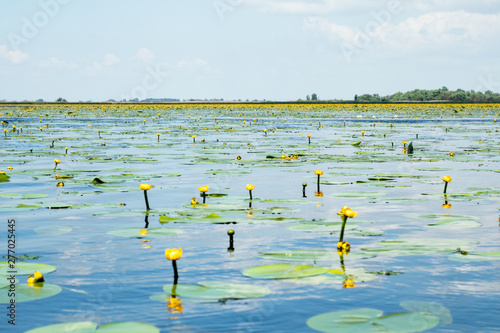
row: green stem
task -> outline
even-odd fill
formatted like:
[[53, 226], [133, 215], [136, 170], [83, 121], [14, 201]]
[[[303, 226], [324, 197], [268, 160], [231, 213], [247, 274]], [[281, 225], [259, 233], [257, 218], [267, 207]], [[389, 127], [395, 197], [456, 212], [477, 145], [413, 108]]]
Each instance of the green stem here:
[[206, 195], [203, 191], [202, 194], [203, 200], [203, 204], [205, 204], [206, 199]]
[[318, 175], [317, 180], [317, 192], [320, 192], [320, 176], [318, 173], [317, 177]]
[[447, 191], [448, 182], [445, 182], [444, 192], [442, 193], [446, 193]]
[[339, 242], [343, 242], [344, 233], [347, 220], [348, 217], [344, 215], [342, 217], [342, 222], [343, 222], [340, 234], [340, 237]]
[[253, 200], [252, 194], [252, 190], [249, 190], [250, 201], [251, 200]]
[[149, 203], [148, 200], [147, 192], [148, 191], [144, 190], [144, 195], [146, 206], [147, 211], [151, 210], [150, 209]]
[[174, 285], [178, 284], [177, 283], [178, 277], [178, 272], [176, 262], [176, 260], [172, 260], [172, 264], [174, 272]]

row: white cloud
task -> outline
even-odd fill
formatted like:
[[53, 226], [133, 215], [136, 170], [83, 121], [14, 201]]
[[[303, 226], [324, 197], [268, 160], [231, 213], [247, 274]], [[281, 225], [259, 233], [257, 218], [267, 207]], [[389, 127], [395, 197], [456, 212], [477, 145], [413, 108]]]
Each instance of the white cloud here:
[[375, 18], [361, 26], [353, 27], [345, 25], [339, 25], [320, 17], [307, 18], [304, 22], [305, 27], [312, 31], [325, 33], [333, 40], [340, 44], [346, 44], [359, 48], [363, 48], [376, 45], [381, 43], [399, 51], [422, 49], [428, 47], [435, 49], [446, 48], [451, 46], [462, 47], [466, 46], [477, 47], [488, 47], [500, 38], [500, 14], [472, 14], [462, 10], [454, 12], [443, 12], [429, 13], [416, 17], [409, 18], [396, 24], [390, 19], [382, 23], [378, 23]]
[[21, 63], [29, 58], [28, 54], [25, 53], [19, 50], [13, 51], [9, 51], [5, 45], [0, 45], [0, 57], [6, 59], [11, 62], [15, 64]]
[[[389, 2], [394, 2], [394, 0], [353, 0], [349, 1], [337, 0], [313, 0], [309, 1], [301, 0], [295, 0], [291, 1], [283, 0], [240, 0], [246, 5], [255, 7], [263, 11], [292, 14], [315, 15], [325, 15], [334, 13], [353, 14], [367, 13], [386, 8]], [[478, 13], [496, 13], [500, 11], [498, 4], [498, 0], [476, 0], [474, 1], [466, 0], [397, 0], [405, 9], [412, 10], [423, 12], [450, 11], [465, 10], [469, 12]]]
[[54, 68], [75, 69], [79, 67], [77, 63], [62, 60], [56, 57], [51, 57], [51, 58], [40, 61], [39, 66], [43, 68], [50, 68], [50, 67]]
[[144, 62], [145, 63], [151, 63], [152, 61], [155, 57], [153, 53], [147, 48], [141, 48], [136, 55], [135, 58], [140, 60]]
[[112, 65], [117, 63], [121, 61], [120, 60], [116, 55], [112, 54], [106, 54], [104, 57], [104, 64], [107, 66], [112, 66]]

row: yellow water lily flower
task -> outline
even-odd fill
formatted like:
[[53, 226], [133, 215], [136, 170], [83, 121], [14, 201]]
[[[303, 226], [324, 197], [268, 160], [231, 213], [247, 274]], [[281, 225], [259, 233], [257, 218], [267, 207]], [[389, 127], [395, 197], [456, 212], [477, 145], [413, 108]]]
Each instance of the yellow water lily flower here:
[[345, 241], [339, 241], [337, 245], [337, 249], [343, 252], [349, 252], [350, 250], [350, 246], [349, 242]]
[[246, 189], [250, 191], [254, 189], [256, 187], [252, 184], [247, 184], [246, 187]]
[[323, 175], [324, 173], [324, 171], [320, 170], [316, 170], [315, 173], [317, 175]]
[[352, 218], [354, 218], [357, 214], [358, 213], [354, 211], [346, 206], [345, 206], [343, 207], [342, 207], [341, 211], [337, 213], [338, 215], [342, 216], [346, 216]]
[[181, 258], [182, 256], [182, 249], [180, 246], [179, 249], [170, 249], [168, 247], [165, 251], [165, 254], [166, 258], [173, 261], [173, 260], [177, 260]]
[[54, 161], [57, 165], [58, 164], [62, 162], [58, 159], [54, 159]]
[[451, 176], [444, 176], [442, 179], [443, 181], [447, 183], [451, 182], [452, 179]]
[[209, 189], [209, 187], [207, 186], [202, 186], [199, 188], [197, 189], [202, 193], [204, 193], [208, 191]]
[[443, 203], [442, 208], [449, 209], [453, 206], [452, 205], [448, 203], [445, 204], [444, 205]]
[[196, 200], [196, 197], [193, 197], [190, 202], [191, 204], [192, 205], [199, 204], [199, 201]]
[[147, 184], [143, 183], [145, 184], [140, 184], [140, 189], [146, 191], [151, 189], [151, 185], [149, 184]]
[[452, 152], [450, 152], [449, 155], [453, 157], [455, 154]]
[[28, 285], [32, 285], [36, 283], [44, 282], [44, 278], [42, 273], [38, 271], [35, 271], [33, 275], [30, 274], [27, 281]]

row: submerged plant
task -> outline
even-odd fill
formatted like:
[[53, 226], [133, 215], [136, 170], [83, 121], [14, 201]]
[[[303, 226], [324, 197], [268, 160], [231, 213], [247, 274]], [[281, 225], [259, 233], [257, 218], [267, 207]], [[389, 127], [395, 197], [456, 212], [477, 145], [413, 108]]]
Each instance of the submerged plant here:
[[140, 189], [144, 191], [144, 195], [146, 206], [146, 210], [149, 211], [150, 209], [147, 193], [147, 191], [151, 189], [151, 185], [149, 184], [140, 184]]
[[357, 214], [358, 213], [354, 211], [346, 206], [342, 207], [341, 211], [337, 213], [340, 217], [341, 215], [342, 225], [339, 240], [337, 247], [338, 250], [344, 252], [349, 252], [350, 248], [350, 244], [346, 241], [343, 241], [345, 228], [347, 221], [348, 218], [354, 218]]
[[451, 176], [445, 176], [441, 179], [445, 182], [444, 190], [443, 193], [446, 193], [447, 192], [447, 188], [449, 181], [450, 183], [452, 179]]

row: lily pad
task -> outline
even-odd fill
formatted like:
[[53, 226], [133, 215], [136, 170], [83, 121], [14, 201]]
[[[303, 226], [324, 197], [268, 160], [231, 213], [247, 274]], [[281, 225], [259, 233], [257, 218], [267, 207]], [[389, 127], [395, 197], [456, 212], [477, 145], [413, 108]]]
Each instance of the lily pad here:
[[95, 333], [97, 328], [98, 324], [94, 322], [69, 322], [67, 323], [55, 324], [41, 327], [29, 330], [24, 333]]
[[325, 313], [313, 317], [308, 320], [307, 325], [311, 328], [323, 332], [392, 332], [405, 333], [418, 332], [430, 329], [438, 325], [440, 321], [437, 317], [424, 313], [419, 313], [405, 312], [382, 316], [382, 311], [374, 309], [366, 309], [349, 310]]
[[133, 333], [137, 332], [146, 333], [159, 333], [160, 331], [157, 327], [147, 324], [139, 322], [121, 322], [111, 323], [103, 325], [97, 329], [98, 324], [94, 322], [70, 322], [66, 323], [50, 325], [37, 328], [28, 331], [25, 333]]
[[0, 194], [0, 197], [9, 198], [31, 199], [35, 199], [48, 197], [50, 195], [39, 193], [30, 193], [22, 194], [13, 193], [11, 194], [7, 193], [3, 193], [5, 194]]
[[73, 229], [72, 228], [67, 226], [57, 226], [53, 225], [55, 226], [43, 226], [37, 227], [33, 229], [37, 234], [46, 235], [59, 235], [64, 234], [69, 232]]
[[275, 265], [269, 265], [259, 266], [247, 269], [242, 272], [243, 275], [257, 279], [290, 279], [299, 278], [318, 275], [326, 273], [330, 269], [321, 267], [308, 265], [298, 265], [280, 264]]
[[271, 293], [271, 291], [266, 287], [244, 284], [238, 284], [213, 281], [204, 281], [198, 283], [198, 285], [179, 284], [175, 285], [164, 285], [163, 290], [168, 294], [173, 294], [177, 296], [186, 297], [208, 299], [226, 300], [231, 299], [241, 299], [263, 297]]
[[[61, 292], [62, 288], [57, 285], [47, 283], [38, 283], [33, 286], [30, 286], [26, 283], [16, 285], [16, 302], [24, 302], [36, 300], [45, 298], [53, 296]], [[8, 297], [8, 293], [0, 293], [0, 304], [6, 304], [10, 303], [11, 297]]]
[[121, 237], [132, 238], [154, 238], [172, 236], [182, 233], [182, 230], [171, 228], [156, 228], [146, 229], [138, 227], [133, 227], [131, 228], [126, 228], [109, 231], [108, 234], [115, 236]]
[[440, 324], [446, 325], [447, 324], [451, 324], [453, 320], [451, 315], [450, 310], [441, 304], [435, 302], [419, 301], [400, 301], [400, 306], [409, 311], [415, 312], [428, 313], [435, 316], [440, 319]]
[[7, 273], [10, 271], [15, 270], [17, 275], [27, 275], [32, 274], [36, 271], [42, 272], [40, 273], [45, 274], [55, 271], [57, 268], [51, 265], [38, 263], [16, 262], [14, 269], [11, 268], [7, 262], [0, 262], [0, 275], [9, 275], [13, 273]]
[[[259, 252], [259, 257], [266, 259], [278, 260], [295, 261], [339, 261], [339, 256], [337, 251], [313, 250], [291, 250], [289, 251], [265, 252]], [[347, 259], [353, 260], [354, 259], [360, 259], [371, 258], [376, 256], [375, 254], [359, 253], [350, 253], [344, 256], [344, 260]]]
[[448, 257], [450, 260], [457, 261], [469, 262], [480, 261], [491, 261], [500, 260], [500, 252], [466, 252], [466, 254], [458, 253], [453, 254]]
[[383, 247], [375, 248], [362, 248], [362, 250], [380, 255], [384, 254], [393, 256], [416, 255], [432, 255], [444, 253], [450, 253], [455, 252], [459, 249], [467, 250], [471, 250], [470, 245], [479, 243], [478, 242], [458, 239], [447, 239], [431, 238], [427, 239], [415, 238], [408, 238], [406, 239], [400, 239], [384, 240], [379, 243]]
[[[0, 275], [0, 289], [8, 287], [11, 285], [11, 281], [8, 279], [11, 277], [7, 276], [4, 276]], [[19, 281], [17, 278], [14, 278], [14, 281], [12, 283], [16, 284], [20, 282]]]

